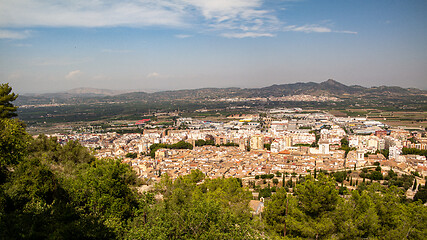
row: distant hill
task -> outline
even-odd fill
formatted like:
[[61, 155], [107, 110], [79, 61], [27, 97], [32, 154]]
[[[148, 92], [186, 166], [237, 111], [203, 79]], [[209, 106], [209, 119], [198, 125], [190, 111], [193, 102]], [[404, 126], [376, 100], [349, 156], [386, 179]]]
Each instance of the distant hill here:
[[45, 104], [54, 101], [58, 103], [81, 103], [123, 101], [127, 102], [152, 101], [173, 101], [177, 100], [194, 101], [199, 101], [223, 98], [272, 97], [277, 97], [293, 95], [298, 95], [327, 96], [341, 98], [358, 98], [363, 97], [369, 99], [381, 98], [381, 100], [389, 98], [406, 98], [410, 96], [418, 97], [423, 99], [427, 97], [427, 91], [413, 88], [404, 88], [393, 86], [381, 86], [368, 88], [356, 85], [348, 86], [332, 79], [319, 83], [311, 82], [273, 85], [260, 88], [207, 88], [153, 92], [155, 93], [123, 91], [89, 88], [78, 88], [63, 92], [20, 97], [18, 103], [19, 105], [28, 104]]

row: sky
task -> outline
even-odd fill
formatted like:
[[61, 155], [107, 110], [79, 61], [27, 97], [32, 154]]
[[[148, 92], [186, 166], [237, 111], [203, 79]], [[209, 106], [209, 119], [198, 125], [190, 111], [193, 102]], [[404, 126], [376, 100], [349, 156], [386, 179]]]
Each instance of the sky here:
[[10, 0], [0, 0], [0, 82], [8, 82], [17, 93], [37, 93], [56, 92], [83, 87], [123, 90], [152, 91], [214, 87], [236, 87], [249, 88], [299, 82], [321, 82], [331, 78], [347, 85], [361, 85], [366, 87], [386, 85], [427, 89], [427, 0], [203, 0]]

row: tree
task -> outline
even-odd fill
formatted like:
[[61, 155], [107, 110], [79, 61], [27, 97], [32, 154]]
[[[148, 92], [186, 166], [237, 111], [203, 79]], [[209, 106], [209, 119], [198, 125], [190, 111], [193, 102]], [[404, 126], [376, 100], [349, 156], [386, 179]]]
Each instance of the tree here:
[[95, 161], [89, 166], [81, 163], [84, 167], [77, 172], [75, 177], [67, 179], [64, 187], [70, 194], [73, 203], [80, 212], [85, 215], [97, 218], [106, 226], [112, 229], [118, 234], [123, 234], [127, 222], [133, 214], [134, 209], [138, 207], [138, 202], [131, 186], [136, 184], [136, 173], [126, 164], [121, 163], [120, 160], [112, 160], [104, 159]]
[[341, 139], [341, 146], [343, 147], [347, 146], [348, 148], [349, 143], [348, 139], [345, 137]]
[[345, 171], [341, 171], [343, 172], [337, 172], [333, 174], [334, 177], [337, 182], [342, 183], [345, 179], [347, 176], [347, 172]]
[[58, 150], [58, 161], [62, 161], [61, 162], [74, 164], [79, 163], [90, 163], [94, 161], [95, 157], [91, 155], [89, 150], [81, 145], [78, 141], [74, 141], [72, 140], [68, 142], [66, 142], [68, 143]]
[[305, 181], [301, 184], [298, 185], [296, 192], [297, 197], [300, 203], [300, 208], [310, 216], [315, 217], [319, 216], [321, 213], [335, 209], [339, 197], [333, 180], [323, 175], [319, 175], [317, 182], [311, 176], [307, 176]]
[[[63, 189], [58, 178], [48, 165], [42, 163], [41, 159], [33, 158], [20, 162], [14, 169], [10, 176], [9, 181], [1, 186], [1, 190], [0, 199], [2, 211], [0, 214], [0, 239], [68, 239], [72, 236], [78, 239], [111, 239], [115, 238], [112, 232], [104, 225], [99, 222], [98, 219], [80, 214], [70, 201], [68, 192]], [[1, 197], [5, 197], [3, 202]]]
[[17, 108], [17, 107], [10, 103], [16, 99], [19, 96], [12, 92], [11, 93], [12, 89], [8, 84], [9, 83], [2, 83], [4, 84], [0, 84], [0, 118], [9, 118], [17, 116], [16, 112]]
[[271, 197], [272, 194], [270, 193], [272, 192], [270, 187], [268, 187], [260, 189], [259, 194], [259, 200], [261, 197], [266, 198]]
[[286, 206], [287, 194], [284, 188], [279, 188], [276, 193], [271, 198], [271, 200], [266, 203], [265, 211], [264, 214], [265, 220], [269, 227], [273, 230], [281, 235], [283, 234], [286, 215]]
[[173, 182], [166, 174], [156, 188], [163, 196], [163, 200], [151, 207], [147, 209], [145, 218], [144, 213], [137, 216], [132, 225], [128, 239], [254, 239], [258, 234], [252, 229], [251, 220], [251, 215], [248, 204], [253, 195], [242, 187], [237, 179], [233, 178], [206, 179], [202, 182], [202, 175], [200, 171], [196, 170], [189, 175], [179, 177]]
[[369, 176], [370, 179], [373, 180], [382, 180], [383, 178], [383, 176], [381, 172], [379, 171], [373, 171]]
[[414, 197], [414, 201], [416, 201], [421, 200], [423, 204], [427, 202], [427, 187], [425, 186], [423, 187], [418, 189], [418, 190]]
[[137, 155], [139, 154], [135, 153], [128, 153], [124, 156], [127, 158], [131, 158], [133, 159], [137, 158]]
[[30, 137], [26, 132], [23, 125], [19, 120], [13, 119], [4, 118], [0, 120], [0, 166], [3, 167], [12, 164], [16, 164], [22, 160], [27, 154], [27, 148]]

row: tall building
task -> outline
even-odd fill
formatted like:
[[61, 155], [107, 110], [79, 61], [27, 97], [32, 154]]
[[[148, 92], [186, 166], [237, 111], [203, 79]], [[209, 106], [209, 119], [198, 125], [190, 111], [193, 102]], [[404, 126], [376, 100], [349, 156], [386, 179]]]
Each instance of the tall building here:
[[290, 136], [283, 136], [285, 137], [277, 138], [272, 142], [271, 147], [271, 151], [274, 152], [279, 152], [284, 150], [292, 146], [292, 137]]
[[401, 148], [400, 148], [397, 146], [391, 146], [393, 147], [389, 147], [389, 159], [397, 159], [401, 154], [402, 153]]
[[319, 150], [321, 154], [329, 154], [329, 141], [323, 139], [319, 141]]
[[263, 150], [264, 148], [264, 139], [262, 135], [255, 135], [250, 138], [250, 146], [251, 150]]

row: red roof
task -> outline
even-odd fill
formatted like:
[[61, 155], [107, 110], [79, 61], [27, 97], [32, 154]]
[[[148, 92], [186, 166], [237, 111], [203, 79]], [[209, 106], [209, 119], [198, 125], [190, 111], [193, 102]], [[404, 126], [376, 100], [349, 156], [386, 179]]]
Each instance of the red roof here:
[[143, 119], [138, 121], [134, 124], [137, 125], [142, 124], [150, 121], [150, 119]]

